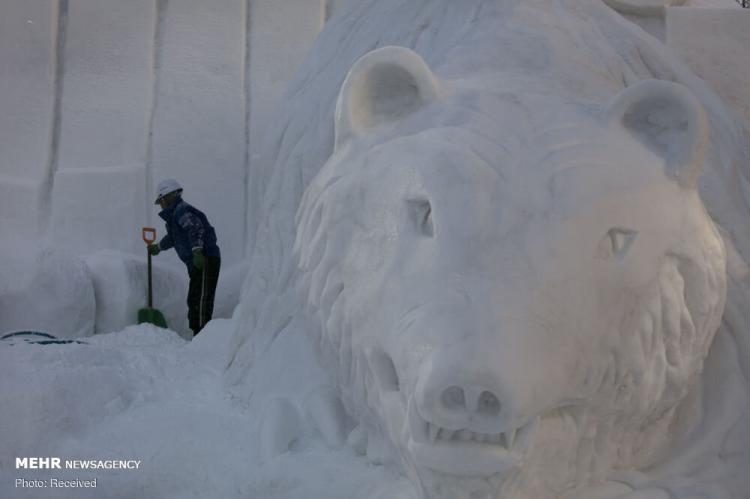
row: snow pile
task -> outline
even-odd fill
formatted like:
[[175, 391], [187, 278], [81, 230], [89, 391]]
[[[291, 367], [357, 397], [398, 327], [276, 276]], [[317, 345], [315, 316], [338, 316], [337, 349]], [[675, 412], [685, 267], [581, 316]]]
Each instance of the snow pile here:
[[[14, 429], [4, 437], [5, 452], [0, 457], [0, 467], [7, 469], [14, 468], [14, 456], [36, 455], [32, 451], [48, 446], [55, 446], [67, 438], [78, 438], [93, 427], [111, 419], [127, 408], [137, 399], [148, 395], [148, 391], [154, 380], [140, 374], [139, 370], [150, 360], [145, 358], [130, 359], [122, 344], [106, 348], [98, 348], [87, 340], [87, 344], [49, 345], [0, 344], [0, 352], [2, 356], [3, 406], [0, 423], [4, 429]], [[133, 331], [124, 333], [131, 344], [139, 342], [160, 350], [175, 346], [174, 335], [153, 326], [143, 326], [135, 335]], [[149, 342], [143, 341], [147, 335]]]
[[66, 251], [49, 248], [40, 249], [29, 243], [25, 245], [3, 245], [1, 249], [0, 270], [0, 334], [16, 330], [39, 330], [48, 332], [59, 338], [73, 338], [91, 336], [95, 331], [95, 295], [88, 267], [79, 259]]
[[[230, 397], [223, 384], [223, 366], [233, 328], [228, 320], [214, 320], [190, 344], [180, 339], [176, 333], [146, 325], [129, 327], [121, 332], [94, 336], [83, 345], [8, 345], [0, 341], [0, 407], [0, 425], [4, 432], [4, 450], [0, 459], [0, 481], [4, 498], [56, 499], [157, 497], [168, 499], [254, 497], [268, 499], [350, 499], [354, 497], [377, 499], [415, 499], [408, 482], [393, 471], [370, 465], [348, 448], [332, 450], [313, 435], [294, 441], [295, 453], [288, 453], [262, 464], [257, 440], [251, 429], [258, 423], [256, 415]], [[139, 469], [107, 470], [15, 470], [15, 456], [56, 456], [64, 460], [139, 460]], [[35, 479], [98, 480], [96, 489], [38, 489], [13, 487], [15, 478]], [[279, 351], [274, 361], [288, 373], [296, 370], [288, 351]]]

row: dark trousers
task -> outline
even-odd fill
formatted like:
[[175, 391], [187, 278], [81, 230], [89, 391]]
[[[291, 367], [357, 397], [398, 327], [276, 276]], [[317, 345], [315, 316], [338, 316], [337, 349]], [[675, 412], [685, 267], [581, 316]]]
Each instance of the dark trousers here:
[[190, 280], [187, 300], [189, 327], [196, 336], [210, 319], [211, 319], [214, 305], [214, 300], [220, 269], [221, 262], [220, 257], [210, 256], [206, 256], [204, 268], [202, 270], [192, 267], [189, 272]]

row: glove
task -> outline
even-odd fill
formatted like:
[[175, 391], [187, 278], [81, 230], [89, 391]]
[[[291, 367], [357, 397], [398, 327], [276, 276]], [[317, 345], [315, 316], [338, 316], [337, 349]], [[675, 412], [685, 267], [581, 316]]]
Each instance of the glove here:
[[204, 267], [205, 261], [202, 249], [200, 248], [195, 248], [191, 251], [193, 252], [193, 256], [192, 260], [193, 266], [199, 270], [202, 270]]
[[161, 250], [158, 244], [150, 244], [148, 247], [148, 251], [151, 255], [155, 256], [159, 254]]

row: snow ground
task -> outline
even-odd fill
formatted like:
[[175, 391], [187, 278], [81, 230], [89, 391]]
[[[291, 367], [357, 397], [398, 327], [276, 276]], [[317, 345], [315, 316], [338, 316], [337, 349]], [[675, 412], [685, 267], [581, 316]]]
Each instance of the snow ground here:
[[[411, 488], [406, 479], [382, 466], [372, 465], [349, 448], [328, 449], [320, 438], [310, 436], [293, 443], [293, 450], [260, 465], [253, 429], [257, 422], [248, 407], [235, 402], [226, 390], [222, 376], [232, 327], [229, 320], [215, 320], [192, 342], [186, 342], [174, 332], [147, 325], [132, 326], [120, 332], [86, 338], [86, 344], [50, 345], [28, 345], [0, 343], [0, 407], [0, 422], [4, 450], [0, 455], [0, 480], [3, 497], [22, 498], [208, 498], [321, 499], [369, 498], [412, 499]], [[14, 457], [49, 456], [65, 459], [130, 459], [142, 461], [138, 470], [15, 470]], [[96, 489], [35, 489], [14, 487], [15, 478], [46, 479], [51, 477], [83, 480], [97, 478]]]

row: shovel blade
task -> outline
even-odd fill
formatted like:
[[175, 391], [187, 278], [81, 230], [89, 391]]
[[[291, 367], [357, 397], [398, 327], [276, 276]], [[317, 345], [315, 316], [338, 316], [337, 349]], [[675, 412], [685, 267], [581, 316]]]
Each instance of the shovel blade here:
[[149, 323], [162, 328], [168, 328], [166, 320], [164, 316], [159, 310], [151, 308], [143, 308], [138, 311], [138, 324]]

